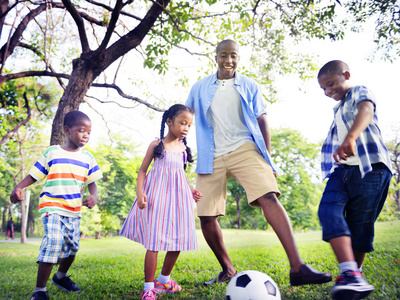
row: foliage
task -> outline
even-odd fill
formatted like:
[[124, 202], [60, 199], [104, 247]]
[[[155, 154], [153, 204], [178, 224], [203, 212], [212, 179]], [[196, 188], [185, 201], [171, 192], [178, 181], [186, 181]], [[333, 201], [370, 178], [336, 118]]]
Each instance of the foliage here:
[[[73, 280], [83, 289], [80, 294], [66, 293], [48, 283], [47, 287], [51, 298], [58, 299], [139, 299], [144, 283], [143, 266], [145, 251], [143, 246], [122, 237], [113, 237], [100, 240], [81, 240], [81, 246], [69, 274], [73, 274]], [[330, 299], [329, 292], [334, 283], [333, 281], [322, 285], [312, 285], [300, 287], [291, 287], [289, 281], [289, 264], [285, 253], [276, 236], [273, 232], [242, 230], [243, 231], [223, 229], [225, 243], [235, 268], [239, 271], [248, 270], [258, 270], [271, 276], [277, 284], [282, 294], [282, 299]], [[363, 268], [364, 276], [376, 289], [368, 298], [372, 300], [399, 298], [400, 280], [400, 265], [399, 261], [400, 241], [400, 221], [387, 223], [376, 223], [375, 251], [367, 255]], [[204, 288], [202, 282], [216, 276], [220, 270], [220, 266], [204, 240], [201, 231], [197, 231], [199, 251], [182, 251], [171, 275], [184, 289], [178, 294], [157, 294], [158, 300], [175, 299], [211, 300], [224, 299], [226, 283]], [[0, 262], [3, 276], [0, 277], [0, 285], [3, 299], [21, 299], [30, 297], [35, 286], [37, 269], [35, 262], [40, 243], [39, 241], [25, 244], [1, 242]], [[306, 233], [295, 234], [301, 257], [317, 270], [330, 272], [334, 277], [340, 273], [337, 263], [329, 244], [321, 241], [321, 231], [311, 231]], [[160, 252], [156, 275], [160, 272], [165, 252]], [[52, 277], [57, 268], [53, 268]]]
[[278, 186], [281, 192], [280, 200], [287, 211], [294, 228], [313, 229], [320, 227], [317, 215], [318, 206], [322, 193], [322, 188], [319, 184], [319, 158], [320, 146], [309, 142], [296, 130], [284, 128], [271, 131], [272, 143], [271, 155], [281, 168], [284, 174], [277, 177]]
[[[0, 146], [0, 206], [3, 210], [9, 208], [9, 196], [16, 184], [25, 177], [30, 168], [42, 153], [48, 144], [45, 140], [49, 138], [46, 135], [46, 124], [54, 114], [56, 102], [59, 92], [51, 83], [40, 81], [34, 78], [22, 78], [17, 80], [5, 83], [0, 91], [0, 128], [1, 138], [12, 132]], [[41, 184], [37, 184], [30, 186], [31, 196], [28, 218], [28, 234], [32, 234], [36, 232], [40, 231], [41, 225], [36, 228], [36, 224], [41, 223], [37, 212], [39, 195]], [[31, 117], [29, 121], [18, 128], [18, 123], [28, 119], [27, 106], [28, 104]], [[19, 214], [20, 204], [12, 205], [13, 212]]]
[[135, 188], [137, 175], [141, 162], [140, 158], [135, 156], [135, 145], [124, 141], [122, 137], [114, 137], [114, 144], [99, 144], [92, 152], [96, 158], [101, 170], [103, 174], [103, 178], [98, 183], [98, 192], [99, 194], [98, 205], [101, 211], [110, 215], [118, 217], [122, 219], [127, 215], [135, 198]]
[[[376, 52], [384, 59], [391, 61], [397, 59], [400, 55], [400, 4], [398, 0], [378, 0], [366, 1], [352, 0], [344, 2], [344, 8], [348, 11], [348, 15], [352, 16], [352, 21], [353, 25], [352, 30], [356, 32], [362, 31], [365, 23], [373, 18], [375, 27], [373, 39], [377, 46]], [[348, 21], [347, 19], [344, 23], [345, 25]]]
[[393, 175], [390, 186], [389, 191], [389, 195], [386, 201], [382, 211], [379, 217], [379, 220], [386, 220], [400, 219], [400, 153], [399, 149], [400, 145], [400, 129], [396, 129], [398, 130], [394, 130], [394, 136], [393, 140], [387, 143], [386, 145], [389, 152], [392, 164], [392, 169]]
[[97, 205], [96, 205], [91, 209], [83, 206], [81, 210], [82, 214], [82, 216], [80, 224], [80, 232], [81, 230], [83, 236], [87, 236], [91, 237], [96, 235], [94, 234], [100, 233], [102, 230], [101, 218], [101, 214], [99, 209]]

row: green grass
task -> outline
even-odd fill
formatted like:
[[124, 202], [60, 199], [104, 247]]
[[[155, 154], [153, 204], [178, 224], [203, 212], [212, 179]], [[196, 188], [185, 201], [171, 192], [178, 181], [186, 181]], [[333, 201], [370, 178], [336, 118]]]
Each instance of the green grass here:
[[[48, 289], [51, 299], [140, 299], [144, 279], [143, 264], [145, 249], [140, 245], [122, 237], [113, 237], [100, 240], [81, 240], [81, 249], [69, 273], [73, 280], [84, 290], [79, 294], [67, 294], [48, 283]], [[289, 283], [289, 266], [285, 253], [276, 236], [272, 231], [250, 231], [224, 230], [224, 239], [231, 258], [238, 271], [251, 269], [261, 271], [271, 276], [279, 286], [283, 299], [329, 299], [329, 291], [334, 282], [315, 286], [291, 287]], [[400, 299], [400, 221], [376, 224], [375, 251], [367, 256], [364, 266], [364, 274], [368, 281], [374, 285], [377, 290], [367, 299]], [[157, 299], [223, 299], [226, 285], [220, 284], [206, 289], [201, 283], [216, 276], [220, 269], [214, 256], [206, 244], [200, 231], [198, 233], [199, 250], [182, 252], [172, 274], [173, 278], [183, 287], [183, 291], [175, 295], [159, 295]], [[36, 282], [37, 265], [34, 263], [37, 255], [40, 242], [25, 243], [0, 243], [0, 299], [29, 299]], [[329, 245], [321, 240], [321, 232], [316, 231], [296, 234], [296, 239], [302, 258], [318, 270], [328, 271], [335, 276], [340, 272]], [[156, 276], [158, 276], [165, 253], [160, 251], [158, 268]]]

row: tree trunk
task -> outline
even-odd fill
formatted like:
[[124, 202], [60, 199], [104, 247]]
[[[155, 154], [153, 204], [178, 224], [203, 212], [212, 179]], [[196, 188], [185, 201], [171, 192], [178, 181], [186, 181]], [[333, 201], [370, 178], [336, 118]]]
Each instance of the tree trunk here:
[[115, 61], [130, 51], [140, 45], [142, 41], [151, 29], [157, 19], [170, 2], [170, 0], [156, 0], [145, 16], [141, 21], [138, 26], [109, 47], [105, 50], [106, 45], [100, 47], [95, 51], [82, 52], [81, 56], [73, 61], [73, 69], [66, 89], [60, 100], [58, 108], [52, 124], [51, 145], [63, 144], [66, 139], [64, 132], [63, 120], [66, 113], [72, 110], [78, 110], [80, 104], [84, 101], [84, 97], [95, 79]]
[[[25, 243], [26, 241], [26, 231], [25, 220], [26, 216], [25, 205], [25, 198], [22, 198], [24, 199], [20, 202], [21, 206], [21, 243]], [[22, 179], [25, 178], [25, 159], [24, 152], [22, 148], [22, 142], [20, 142], [19, 146], [19, 150], [21, 158], [21, 177]]]
[[63, 123], [64, 117], [69, 111], [78, 110], [80, 105], [83, 101], [84, 97], [97, 75], [94, 74], [94, 66], [93, 61], [89, 55], [83, 56], [82, 57], [73, 61], [73, 70], [67, 87], [62, 97], [61, 97], [57, 111], [53, 121], [50, 145], [61, 145], [65, 143], [66, 139]]
[[6, 219], [7, 213], [7, 209], [3, 208], [2, 221], [1, 232], [5, 232], [6, 230], [6, 224], [7, 220]]

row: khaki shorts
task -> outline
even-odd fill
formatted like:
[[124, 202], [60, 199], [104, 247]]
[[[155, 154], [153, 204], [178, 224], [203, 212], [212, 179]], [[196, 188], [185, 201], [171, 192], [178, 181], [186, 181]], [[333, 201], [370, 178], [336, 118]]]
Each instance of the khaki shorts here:
[[197, 204], [197, 212], [198, 216], [218, 216], [225, 215], [225, 205], [227, 193], [227, 182], [232, 176], [245, 190], [247, 195], [248, 203], [252, 206], [260, 207], [257, 199], [266, 194], [273, 192], [279, 197], [280, 193], [276, 180], [271, 167], [261, 155], [258, 149], [254, 143], [250, 142], [241, 146], [237, 149], [214, 160], [213, 174], [197, 174], [196, 181], [196, 188], [204, 195]]

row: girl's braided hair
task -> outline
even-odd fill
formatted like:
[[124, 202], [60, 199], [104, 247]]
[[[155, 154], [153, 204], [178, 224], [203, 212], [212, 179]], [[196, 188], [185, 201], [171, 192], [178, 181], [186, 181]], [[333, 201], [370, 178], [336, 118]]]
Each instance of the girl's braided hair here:
[[[179, 114], [185, 111], [187, 111], [193, 113], [191, 109], [188, 107], [184, 105], [180, 104], [175, 104], [163, 113], [161, 124], [160, 135], [160, 141], [158, 145], [154, 148], [153, 153], [155, 157], [157, 157], [161, 158], [163, 156], [164, 146], [163, 139], [164, 137], [165, 125], [168, 118], [173, 121]], [[191, 150], [187, 145], [186, 136], [183, 140], [184, 145], [186, 146], [187, 160], [189, 162], [193, 162], [193, 156], [192, 158]]]

